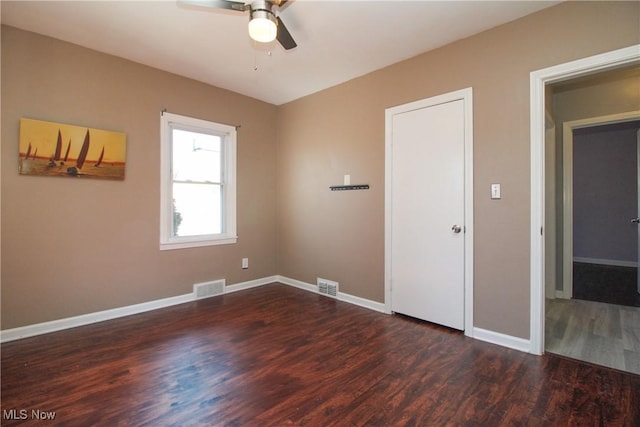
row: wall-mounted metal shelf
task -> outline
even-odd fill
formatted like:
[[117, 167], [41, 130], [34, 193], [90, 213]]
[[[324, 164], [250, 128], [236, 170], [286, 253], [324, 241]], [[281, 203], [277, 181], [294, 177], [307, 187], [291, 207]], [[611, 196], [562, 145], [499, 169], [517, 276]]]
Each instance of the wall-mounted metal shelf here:
[[368, 184], [360, 184], [358, 185], [348, 185], [330, 186], [331, 191], [337, 191], [356, 190], [366, 190], [370, 188]]

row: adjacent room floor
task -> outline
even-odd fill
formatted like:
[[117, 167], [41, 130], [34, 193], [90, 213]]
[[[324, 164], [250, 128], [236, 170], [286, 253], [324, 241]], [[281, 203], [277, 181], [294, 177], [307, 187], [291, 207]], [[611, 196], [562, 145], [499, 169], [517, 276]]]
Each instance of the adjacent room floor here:
[[573, 267], [573, 298], [584, 300], [603, 302], [611, 304], [640, 307], [640, 297], [637, 286], [637, 267], [628, 267], [574, 262]]
[[[398, 315], [387, 315], [284, 285], [274, 284], [136, 315], [2, 344], [2, 425], [43, 425], [33, 414], [53, 415], [46, 425], [82, 426], [93, 425], [152, 426], [185, 425], [202, 426], [351, 426], [534, 425], [573, 426], [592, 425], [623, 426], [640, 425], [640, 376], [552, 355], [536, 356], [465, 337], [463, 333]], [[27, 420], [16, 419], [26, 413]]]
[[633, 373], [640, 375], [640, 307], [633, 307], [590, 301], [561, 299], [546, 299], [545, 346], [545, 351]]

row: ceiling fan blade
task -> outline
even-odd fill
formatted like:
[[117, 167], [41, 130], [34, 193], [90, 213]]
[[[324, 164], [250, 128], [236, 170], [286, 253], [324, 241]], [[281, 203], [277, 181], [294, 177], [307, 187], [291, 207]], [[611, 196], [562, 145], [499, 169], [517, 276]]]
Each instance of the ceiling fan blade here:
[[244, 11], [248, 9], [248, 7], [244, 2], [227, 0], [179, 0], [180, 3], [187, 5], [204, 7], [213, 8], [226, 9], [238, 11]]
[[293, 49], [293, 48], [297, 47], [297, 44], [291, 35], [282, 21], [278, 16], [277, 19], [277, 39], [280, 44], [287, 50]]

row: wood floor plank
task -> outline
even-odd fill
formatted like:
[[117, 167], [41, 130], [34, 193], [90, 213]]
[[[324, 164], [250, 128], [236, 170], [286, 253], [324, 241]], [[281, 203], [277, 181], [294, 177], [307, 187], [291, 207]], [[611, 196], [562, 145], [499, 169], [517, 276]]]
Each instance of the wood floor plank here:
[[623, 308], [621, 312], [621, 324], [623, 345], [625, 350], [640, 353], [640, 310], [633, 308]]
[[[323, 426], [528, 425], [581, 426], [585, 425], [640, 426], [640, 376], [551, 355], [535, 356], [471, 339], [459, 332], [403, 316], [389, 316], [284, 285], [271, 285], [87, 326], [2, 344], [1, 387], [2, 425], [43, 425], [43, 421], [34, 419], [32, 411], [54, 412], [56, 417], [45, 425], [84, 426]], [[557, 319], [569, 328], [570, 321], [562, 318], [562, 310], [556, 310]], [[23, 409], [28, 416], [26, 420], [17, 419]]]
[[558, 299], [546, 300], [545, 345], [545, 351], [633, 373], [640, 374], [636, 360], [640, 359], [640, 307], [633, 307], [616, 305], [590, 301]]

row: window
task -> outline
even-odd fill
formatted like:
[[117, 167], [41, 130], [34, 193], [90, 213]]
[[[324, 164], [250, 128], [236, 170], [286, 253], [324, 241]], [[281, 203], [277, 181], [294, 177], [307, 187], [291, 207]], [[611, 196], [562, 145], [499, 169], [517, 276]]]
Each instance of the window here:
[[234, 127], [164, 112], [161, 117], [161, 217], [160, 250], [235, 243], [237, 241], [236, 230], [236, 192], [235, 188], [236, 162], [236, 131]]

